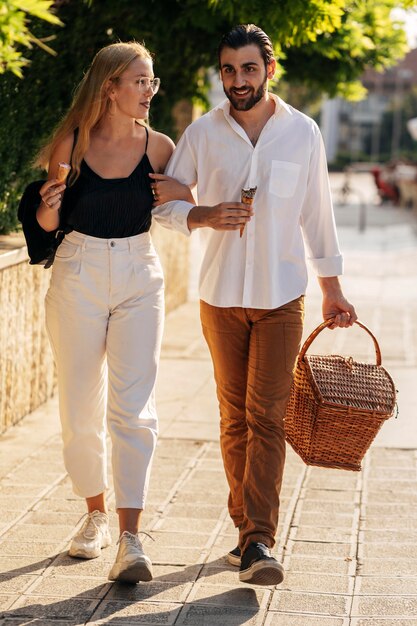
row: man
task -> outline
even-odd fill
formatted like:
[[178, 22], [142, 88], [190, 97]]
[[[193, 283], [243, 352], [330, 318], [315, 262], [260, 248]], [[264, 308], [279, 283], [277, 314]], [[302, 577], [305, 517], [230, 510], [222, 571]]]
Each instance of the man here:
[[[284, 417], [292, 380], [292, 374], [302, 335], [303, 301], [307, 280], [304, 244], [323, 291], [323, 315], [325, 319], [334, 318], [333, 328], [351, 326], [356, 319], [354, 308], [343, 296], [338, 278], [342, 271], [342, 261], [336, 236], [324, 148], [319, 130], [315, 122], [268, 92], [268, 80], [273, 78], [276, 67], [271, 41], [263, 31], [254, 25], [239, 25], [222, 39], [219, 49], [220, 74], [227, 100], [189, 126], [182, 137], [168, 166], [167, 174], [190, 186], [197, 184], [199, 205], [182, 201], [169, 201], [169, 182], [165, 176], [155, 176], [154, 193], [161, 204], [154, 209], [155, 217], [164, 225], [186, 233], [200, 227], [205, 246], [200, 279], [202, 328], [212, 356], [220, 410], [221, 450], [230, 491], [228, 504], [231, 517], [239, 532], [238, 546], [228, 554], [229, 562], [240, 566], [239, 579], [244, 582], [261, 585], [279, 584], [283, 579], [283, 567], [271, 554], [278, 523], [279, 499], [285, 455]], [[252, 208], [240, 202], [241, 189], [257, 187]]]

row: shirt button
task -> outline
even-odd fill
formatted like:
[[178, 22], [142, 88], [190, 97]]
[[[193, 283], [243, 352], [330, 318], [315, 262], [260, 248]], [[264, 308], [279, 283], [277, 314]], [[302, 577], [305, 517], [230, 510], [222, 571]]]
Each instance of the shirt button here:
[[111, 241], [110, 244], [111, 247], [114, 247], [116, 245], [114, 241]]

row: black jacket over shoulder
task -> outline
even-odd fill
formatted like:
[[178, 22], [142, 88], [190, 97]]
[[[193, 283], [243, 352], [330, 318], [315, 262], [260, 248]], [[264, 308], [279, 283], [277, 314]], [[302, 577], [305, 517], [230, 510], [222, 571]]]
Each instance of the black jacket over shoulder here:
[[38, 264], [47, 260], [50, 255], [54, 252], [56, 235], [57, 231], [46, 232], [40, 225], [37, 220], [36, 213], [41, 201], [39, 191], [45, 181], [39, 180], [31, 183], [26, 187], [20, 201], [17, 214], [18, 218], [21, 223], [27, 246], [30, 260], [30, 264]]

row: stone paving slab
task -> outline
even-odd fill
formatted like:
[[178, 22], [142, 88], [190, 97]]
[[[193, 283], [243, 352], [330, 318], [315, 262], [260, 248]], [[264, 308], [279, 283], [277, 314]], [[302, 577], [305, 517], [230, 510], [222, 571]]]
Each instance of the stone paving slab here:
[[298, 614], [280, 613], [271, 612], [268, 616], [265, 622], [265, 626], [349, 626], [347, 621], [341, 618], [333, 617], [326, 618], [321, 615], [319, 616]]
[[385, 501], [385, 503], [397, 503], [401, 504], [408, 502], [413, 505], [417, 505], [417, 494], [409, 490], [401, 490], [394, 492], [385, 490], [382, 484], [380, 488], [374, 489], [369, 489], [364, 495], [363, 501], [368, 502], [372, 502], [381, 503]]
[[105, 560], [105, 554], [102, 554], [102, 558], [87, 561], [79, 559], [73, 559], [66, 554], [68, 553], [62, 553], [50, 566], [55, 576], [72, 578], [75, 576], [85, 577], [95, 579], [99, 579], [103, 581], [107, 580], [108, 573], [113, 562]]
[[333, 559], [318, 557], [303, 557], [289, 556], [285, 558], [284, 563], [285, 567], [295, 572], [307, 572], [311, 574], [316, 574], [327, 573], [337, 575], [351, 575], [355, 572], [356, 564], [353, 560], [344, 558], [333, 558]]
[[33, 576], [27, 576], [21, 575], [17, 577], [11, 577], [6, 574], [0, 574], [0, 594], [2, 595], [23, 593], [37, 578]]
[[358, 556], [364, 559], [369, 558], [387, 558], [387, 559], [399, 557], [400, 558], [408, 558], [417, 559], [417, 546], [413, 543], [403, 543], [398, 542], [386, 544], [382, 543], [361, 544], [358, 549]]
[[220, 624], [223, 626], [260, 626], [264, 623], [265, 613], [258, 610], [252, 611], [236, 607], [200, 605], [191, 605], [184, 608], [175, 624], [179, 626], [210, 626], [214, 624]]
[[25, 594], [29, 596], [71, 597], [76, 596], [77, 598], [88, 599], [101, 598], [109, 591], [109, 583], [93, 585], [96, 582], [88, 578], [78, 577], [61, 577], [53, 575], [43, 577], [39, 577], [25, 590]]
[[408, 619], [404, 617], [397, 618], [393, 618], [381, 619], [373, 617], [367, 618], [359, 617], [361, 618], [355, 618], [351, 620], [350, 626], [417, 626], [417, 618], [413, 619]]
[[182, 583], [193, 582], [197, 579], [202, 568], [202, 564], [198, 564], [184, 567], [177, 565], [163, 565], [153, 564], [153, 573], [155, 580], [163, 582], [169, 582]]
[[206, 563], [203, 567], [199, 575], [198, 579], [200, 583], [215, 585], [222, 585], [231, 587], [237, 585], [237, 575], [238, 569], [225, 562], [224, 558], [219, 558], [217, 562]]
[[342, 543], [344, 544], [350, 540], [351, 536], [351, 532], [347, 529], [340, 530], [340, 529], [323, 528], [307, 527], [306, 528], [300, 527], [293, 527], [291, 530], [290, 538], [295, 540], [295, 539], [303, 541], [319, 541], [325, 543]]
[[362, 595], [372, 596], [376, 595], [391, 596], [417, 596], [417, 582], [415, 577], [405, 578], [407, 577], [398, 578], [390, 576], [380, 577], [367, 577], [357, 576], [355, 583], [355, 595], [359, 596]]
[[322, 512], [300, 511], [295, 515], [294, 523], [304, 527], [312, 526], [317, 528], [317, 527], [345, 528], [349, 530], [354, 522], [352, 511], [346, 515], [345, 514]]
[[348, 543], [345, 544], [337, 543], [303, 542], [304, 541], [288, 541], [286, 544], [286, 553], [296, 556], [308, 556], [329, 557], [347, 559], [353, 557], [353, 545]]
[[195, 605], [213, 605], [225, 607], [238, 607], [253, 610], [265, 609], [270, 601], [271, 591], [267, 588], [255, 587], [247, 585], [241, 585], [236, 588], [236, 584], [232, 586], [208, 584], [198, 582], [194, 586], [189, 596], [187, 601]]
[[301, 612], [309, 614], [317, 614], [339, 616], [347, 616], [349, 613], [351, 598], [348, 596], [329, 594], [289, 592], [279, 590], [274, 593], [270, 607], [270, 610], [286, 612]]
[[6, 539], [0, 544], [2, 556], [19, 556], [23, 555], [41, 557], [43, 558], [53, 556], [59, 551], [60, 543], [42, 543], [37, 541], [27, 542], [11, 542]]
[[[155, 524], [154, 529], [155, 531], [180, 532], [183, 534], [187, 534], [191, 532], [195, 532], [198, 533], [207, 531], [208, 532], [212, 532], [218, 524], [218, 519], [205, 519], [201, 520], [192, 518], [193, 519], [176, 517], [172, 518], [161, 519]], [[195, 505], [199, 505], [197, 501]]]
[[109, 623], [117, 625], [124, 625], [145, 624], [150, 625], [159, 624], [164, 626], [174, 624], [181, 608], [180, 604], [171, 603], [131, 602], [124, 602], [112, 600], [101, 605], [92, 617], [91, 624], [105, 624]]
[[332, 574], [324, 573], [319, 576], [312, 576], [310, 572], [299, 572], [293, 571], [291, 567], [289, 572], [286, 576], [280, 588], [282, 590], [294, 592], [312, 592], [332, 594], [352, 595], [355, 582], [354, 576]]
[[40, 597], [32, 597], [23, 595], [10, 607], [5, 611], [4, 616], [8, 617], [19, 618], [57, 619], [74, 618], [80, 622], [88, 620], [96, 605], [96, 600], [84, 600], [77, 597], [68, 598], [66, 597], [59, 598], [46, 596]]
[[211, 535], [207, 533], [193, 533], [189, 532], [185, 533], [175, 533], [167, 531], [161, 532], [153, 531], [152, 535], [154, 539], [158, 544], [159, 547], [183, 547], [188, 548], [192, 547], [200, 549], [204, 549], [208, 545]]
[[5, 619], [0, 618], [0, 626], [24, 626], [28, 625], [33, 626], [81, 626], [84, 622], [77, 619], [65, 619], [67, 620], [54, 619], [50, 620], [45, 618], [19, 618], [15, 619], [6, 617]]
[[417, 596], [406, 596], [396, 597], [388, 596], [384, 598], [379, 596], [364, 596], [353, 599], [351, 616], [369, 616], [406, 617], [417, 617]]
[[184, 603], [187, 599], [193, 586], [192, 582], [181, 584], [174, 582], [161, 582], [156, 580], [149, 583], [145, 583], [140, 585], [127, 585], [116, 584], [112, 585], [110, 590], [107, 595], [106, 600], [115, 600], [135, 602], [147, 601], [160, 602], [173, 602]]
[[[352, 501], [348, 499], [341, 502], [337, 501], [331, 501], [321, 500], [316, 497], [316, 499], [309, 499], [303, 498], [302, 507], [302, 516], [307, 517], [313, 514], [321, 514], [321, 518], [317, 521], [322, 522], [324, 518], [327, 522], [331, 519], [332, 515], [345, 516], [351, 516], [353, 510]], [[339, 522], [341, 518], [333, 518]], [[302, 522], [302, 518], [298, 521]], [[314, 517], [309, 518], [314, 520]]]
[[374, 517], [377, 518], [387, 518], [395, 516], [402, 518], [411, 518], [417, 521], [417, 506], [411, 503], [407, 504], [366, 504], [365, 502], [364, 507], [370, 518]]
[[366, 543], [391, 543], [397, 541], [400, 543], [413, 543], [417, 542], [417, 530], [398, 530], [393, 528], [386, 530], [365, 530], [360, 532], [358, 538], [359, 544]]
[[407, 577], [413, 576], [417, 578], [417, 559], [403, 559], [367, 558], [359, 565], [359, 573], [364, 576], [382, 576], [389, 572], [392, 576]]
[[0, 556], [0, 573], [7, 578], [11, 578], [32, 573], [40, 574], [52, 563], [52, 558], [42, 559], [40, 561], [38, 557], [22, 556], [24, 557], [14, 557]]
[[359, 495], [357, 491], [353, 490], [331, 489], [333, 488], [325, 489], [306, 488], [308, 487], [302, 489], [300, 495], [303, 499], [305, 504], [311, 502], [313, 506], [326, 506], [326, 503], [351, 503], [351, 508], [354, 503], [359, 503]]

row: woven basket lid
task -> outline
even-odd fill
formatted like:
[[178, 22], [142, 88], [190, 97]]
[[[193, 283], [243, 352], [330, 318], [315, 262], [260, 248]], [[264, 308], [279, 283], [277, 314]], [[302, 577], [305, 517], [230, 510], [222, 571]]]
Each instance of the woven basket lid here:
[[324, 403], [339, 406], [346, 406], [388, 416], [392, 415], [395, 405], [395, 389], [394, 384], [390, 376], [383, 366], [379, 365], [357, 362], [350, 357], [344, 357], [336, 355], [325, 356], [315, 355], [304, 355], [304, 361], [307, 375], [311, 383], [313, 392], [316, 399], [320, 404]]

